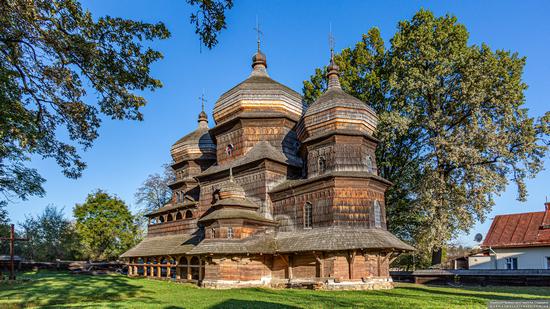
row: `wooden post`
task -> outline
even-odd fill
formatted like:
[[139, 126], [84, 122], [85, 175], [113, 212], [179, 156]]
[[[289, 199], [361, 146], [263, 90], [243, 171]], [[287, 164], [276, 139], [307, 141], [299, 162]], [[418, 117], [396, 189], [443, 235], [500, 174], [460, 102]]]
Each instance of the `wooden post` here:
[[199, 281], [202, 281], [202, 259], [199, 255]]
[[186, 257], [187, 263], [187, 278], [188, 280], [192, 280], [192, 276], [190, 264], [190, 260], [189, 256]]
[[319, 269], [319, 277], [322, 278], [324, 277], [324, 258], [323, 253], [319, 254], [314, 252], [315, 253], [313, 253], [316, 259]]
[[161, 257], [157, 258], [157, 277], [160, 278], [162, 277], [162, 273], [161, 269], [162, 267], [160, 266], [162, 261]]
[[144, 258], [143, 261], [143, 276], [146, 277], [147, 277], [147, 265], [146, 267], [148, 259], [146, 258]]
[[179, 259], [177, 259], [176, 261], [175, 259], [176, 265], [176, 280], [180, 280], [181, 278], [181, 267], [179, 261]]
[[0, 240], [9, 240], [10, 254], [10, 271], [9, 280], [15, 280], [16, 278], [15, 273], [14, 252], [14, 247], [15, 241], [27, 241], [30, 239], [26, 238], [17, 238], [15, 237], [14, 224], [10, 224], [10, 236], [8, 237], [0, 237]]
[[349, 279], [353, 279], [354, 263], [355, 258], [356, 254], [356, 250], [351, 250], [351, 251], [349, 254], [348, 262], [349, 266], [349, 270], [348, 268], [349, 274]]
[[128, 265], [128, 276], [132, 276], [133, 274], [133, 268], [132, 264], [134, 260], [133, 258], [129, 258]]
[[377, 276], [380, 277], [381, 275], [381, 254], [379, 251], [377, 254]]
[[292, 270], [293, 264], [293, 256], [289, 254], [287, 257], [288, 257], [288, 270], [289, 280], [292, 280], [293, 278], [293, 274]]

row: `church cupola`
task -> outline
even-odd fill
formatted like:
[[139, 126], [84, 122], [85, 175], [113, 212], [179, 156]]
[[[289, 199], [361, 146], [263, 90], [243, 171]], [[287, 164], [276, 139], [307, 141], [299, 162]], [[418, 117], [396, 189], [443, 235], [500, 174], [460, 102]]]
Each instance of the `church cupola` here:
[[331, 58], [327, 70], [328, 89], [314, 102], [309, 106], [297, 128], [298, 139], [305, 146], [307, 157], [307, 171], [308, 177], [318, 176], [329, 172], [366, 172], [375, 173], [374, 152], [377, 140], [373, 137], [378, 122], [378, 118], [374, 110], [364, 102], [348, 94], [342, 89], [339, 79], [339, 68], [335, 61], [334, 55], [331, 48]]
[[183, 161], [193, 160], [197, 159], [202, 160], [216, 160], [216, 147], [209, 133], [208, 120], [207, 114], [202, 110], [198, 117], [198, 126], [196, 130], [178, 140], [171, 148], [171, 154], [174, 161], [176, 163]]
[[302, 115], [304, 106], [300, 94], [288, 87], [272, 79], [267, 72], [267, 61], [265, 53], [261, 51], [258, 40], [258, 48], [252, 58], [252, 71], [246, 79], [221, 95], [214, 105], [213, 116], [216, 126], [210, 131], [218, 147], [217, 152], [217, 160], [219, 165], [224, 165], [243, 157], [256, 145], [262, 141], [268, 142], [280, 152], [287, 156], [289, 162], [301, 162], [296, 152], [289, 149], [298, 143], [294, 128]]

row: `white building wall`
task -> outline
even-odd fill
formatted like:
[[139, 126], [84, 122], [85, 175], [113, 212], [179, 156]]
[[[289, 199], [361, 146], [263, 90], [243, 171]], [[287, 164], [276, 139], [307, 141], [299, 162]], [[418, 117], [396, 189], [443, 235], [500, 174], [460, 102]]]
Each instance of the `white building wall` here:
[[495, 269], [494, 257], [492, 256], [471, 256], [469, 257], [468, 258], [468, 265], [469, 269], [484, 270], [491, 269]]
[[[518, 269], [547, 269], [547, 258], [550, 257], [550, 247], [536, 247], [532, 248], [517, 248], [493, 249], [494, 253], [491, 252], [491, 256], [472, 256], [468, 258], [469, 265], [469, 269], [493, 269], [506, 270], [506, 258], [516, 257], [518, 261]], [[495, 259], [496, 261], [496, 268], [495, 265]]]

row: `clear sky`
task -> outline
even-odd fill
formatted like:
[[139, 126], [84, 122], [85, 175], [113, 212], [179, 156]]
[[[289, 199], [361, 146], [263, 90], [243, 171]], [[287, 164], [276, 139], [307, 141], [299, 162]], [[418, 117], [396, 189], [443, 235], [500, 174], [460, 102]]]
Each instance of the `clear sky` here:
[[[103, 120], [99, 137], [92, 148], [82, 155], [88, 165], [81, 179], [75, 180], [64, 178], [55, 162], [38, 158], [31, 162], [47, 180], [45, 197], [13, 202], [7, 208], [12, 221], [21, 222], [27, 215], [41, 213], [48, 203], [62, 207], [69, 218], [75, 203], [81, 203], [93, 189], [102, 188], [119, 196], [134, 208], [134, 192], [149, 174], [161, 171], [161, 165], [170, 161], [169, 148], [178, 138], [195, 129], [197, 116], [200, 111], [199, 97], [204, 89], [208, 100], [206, 105], [209, 116], [214, 103], [222, 93], [247, 77], [250, 71], [251, 59], [256, 47], [256, 35], [253, 29], [258, 15], [263, 33], [262, 50], [267, 54], [268, 70], [271, 77], [301, 93], [302, 81], [308, 79], [314, 69], [327, 64], [329, 56], [327, 37], [331, 22], [337, 50], [354, 45], [369, 28], [378, 27], [386, 41], [395, 33], [398, 21], [411, 18], [419, 8], [431, 9], [436, 15], [454, 14], [469, 30], [471, 44], [487, 43], [492, 49], [512, 50], [528, 58], [523, 80], [529, 85], [526, 95], [530, 116], [539, 116], [550, 109], [550, 77], [550, 58], [548, 54], [550, 47], [550, 1], [295, 1], [269, 1], [235, 0], [234, 8], [227, 13], [228, 28], [219, 36], [219, 45], [212, 50], [201, 48], [188, 17], [192, 10], [184, 0], [169, 1], [121, 0], [83, 1], [83, 7], [90, 10], [95, 17], [108, 15], [154, 22], [163, 21], [172, 33], [171, 39], [154, 42], [153, 46], [164, 54], [164, 59], [152, 65], [152, 75], [163, 82], [164, 87], [154, 92], [143, 93], [149, 104], [143, 109], [145, 120], [141, 122]], [[516, 202], [516, 188], [510, 185], [505, 193], [496, 198], [496, 205], [488, 218], [498, 214], [542, 210], [546, 195], [550, 195], [550, 171], [543, 171], [536, 178], [527, 182], [529, 197], [526, 203]], [[489, 221], [475, 226], [471, 233], [486, 233], [490, 225]], [[464, 235], [458, 240], [465, 244], [473, 244], [471, 235]], [[546, 168], [550, 168], [550, 160], [546, 157]]]

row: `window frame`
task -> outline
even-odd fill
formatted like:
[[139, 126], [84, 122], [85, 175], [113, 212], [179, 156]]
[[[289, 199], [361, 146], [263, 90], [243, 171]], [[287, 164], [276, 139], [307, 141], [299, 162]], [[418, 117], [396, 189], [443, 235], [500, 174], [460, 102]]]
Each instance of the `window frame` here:
[[366, 157], [366, 162], [367, 172], [374, 174], [374, 163], [371, 155], [369, 153]]
[[518, 268], [518, 258], [516, 257], [506, 257], [505, 260], [506, 270], [517, 270]]
[[311, 202], [306, 202], [303, 207], [303, 225], [304, 229], [311, 229], [313, 225], [313, 206]]
[[379, 201], [378, 200], [374, 200], [373, 206], [374, 224], [375, 228], [382, 228], [381, 211], [381, 205]]
[[324, 156], [319, 156], [317, 162], [317, 167], [319, 176], [320, 175], [325, 173], [327, 168], [326, 167], [326, 160]]

